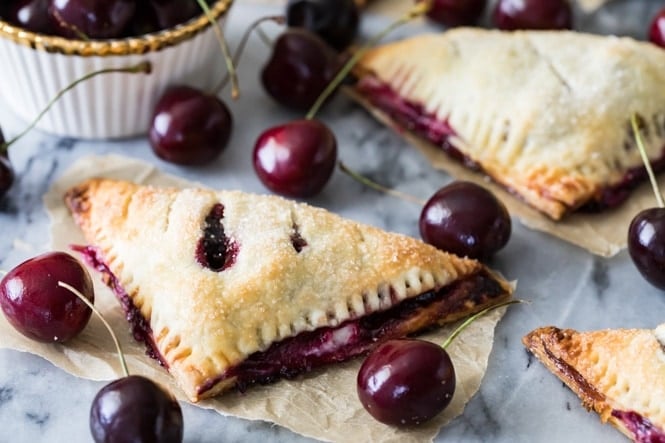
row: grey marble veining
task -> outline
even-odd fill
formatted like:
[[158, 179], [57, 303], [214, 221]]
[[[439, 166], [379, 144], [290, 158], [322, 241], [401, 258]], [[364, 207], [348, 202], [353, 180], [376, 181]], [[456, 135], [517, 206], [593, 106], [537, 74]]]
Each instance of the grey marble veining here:
[[[437, 441], [492, 442], [621, 442], [626, 440], [616, 431], [600, 424], [597, 416], [584, 410], [576, 396], [524, 351], [519, 338], [533, 328], [550, 324], [581, 329], [628, 327], [654, 327], [665, 318], [665, 297], [639, 277], [625, 251], [612, 259], [597, 258], [580, 249], [515, 223], [513, 236], [507, 248], [496, 256], [491, 265], [518, 282], [517, 296], [532, 303], [511, 308], [497, 328], [495, 344], [483, 384], [462, 415], [441, 431]], [[10, 154], [19, 176], [8, 197], [0, 201], [0, 269], [8, 269], [48, 247], [48, 221], [40, 198], [54, 180], [74, 160], [87, 154], [116, 153], [153, 162], [165, 171], [220, 188], [235, 188], [253, 192], [266, 192], [252, 171], [250, 159], [255, 138], [264, 128], [296, 118], [266, 98], [257, 80], [258, 71], [267, 55], [267, 48], [254, 39], [241, 65], [243, 98], [230, 106], [235, 117], [235, 129], [230, 147], [215, 163], [203, 168], [182, 168], [156, 160], [144, 138], [107, 142], [61, 139], [34, 130], [12, 148]], [[0, 349], [0, 442], [89, 442], [88, 413], [91, 400], [103, 384], [74, 378], [34, 355]], [[444, 173], [433, 170], [417, 152], [346, 99], [338, 97], [320, 116], [332, 126], [340, 141], [340, 158], [348, 165], [375, 180], [424, 199], [450, 180]], [[325, 191], [310, 202], [356, 220], [415, 236], [420, 207], [363, 187], [342, 173], [336, 173]], [[212, 412], [185, 405], [186, 442], [303, 442], [308, 440], [273, 425], [219, 416]], [[239, 2], [230, 20], [232, 39], [251, 18], [266, 14], [271, 8], [253, 7]], [[24, 126], [7, 109], [0, 107], [0, 122], [6, 135], [14, 135]], [[592, 28], [610, 16], [600, 15], [583, 20]], [[647, 2], [638, 8], [654, 8], [660, 2]], [[627, 2], [615, 2], [611, 8], [626, 7]], [[644, 21], [633, 15], [630, 20]]]

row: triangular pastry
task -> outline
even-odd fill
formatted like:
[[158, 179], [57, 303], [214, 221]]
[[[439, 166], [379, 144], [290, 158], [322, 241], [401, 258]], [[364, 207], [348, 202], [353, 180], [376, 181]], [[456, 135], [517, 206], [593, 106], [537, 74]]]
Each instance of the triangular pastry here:
[[94, 267], [101, 271], [132, 319], [135, 336], [145, 342], [193, 402], [217, 394], [227, 389], [292, 377], [324, 364], [346, 360], [369, 350], [382, 340], [402, 336], [461, 318], [511, 297], [511, 286], [480, 263], [446, 253], [415, 239], [353, 222], [319, 208], [273, 196], [254, 195], [241, 192], [147, 187], [123, 181], [92, 179], [68, 191], [65, 200], [90, 245], [78, 247]]
[[523, 338], [523, 343], [544, 365], [572, 389], [581, 399], [585, 407], [598, 413], [603, 422], [608, 421], [627, 436], [637, 442], [665, 442], [665, 354], [664, 350], [665, 336], [665, 324], [653, 330], [643, 329], [624, 329], [583, 332], [552, 327], [545, 327], [533, 331]]
[[561, 31], [507, 31], [461, 28], [438, 34], [417, 36], [374, 48], [360, 59], [354, 93], [373, 109], [380, 111], [398, 127], [416, 134], [472, 168], [481, 170], [532, 206], [556, 220], [577, 209], [596, 210], [617, 205], [627, 197], [634, 186], [645, 177], [643, 165], [630, 125], [631, 115], [637, 115], [649, 157], [657, 169], [665, 168], [665, 51], [651, 44], [630, 39]]

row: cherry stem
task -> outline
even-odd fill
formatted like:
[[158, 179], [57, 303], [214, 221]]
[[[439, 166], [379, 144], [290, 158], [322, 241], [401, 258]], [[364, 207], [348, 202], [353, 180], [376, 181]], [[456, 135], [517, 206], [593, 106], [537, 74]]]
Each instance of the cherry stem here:
[[[260, 30], [259, 26], [267, 21], [271, 21], [277, 24], [281, 25], [285, 24], [286, 20], [285, 16], [269, 16], [267, 17], [259, 18], [251, 24], [245, 32], [237, 48], [233, 57], [233, 65], [237, 67], [241, 56], [251, 35], [255, 29], [258, 33]], [[222, 80], [213, 90], [215, 95], [223, 88], [224, 88], [229, 81], [231, 77], [228, 72]]]
[[151, 71], [151, 64], [147, 61], [143, 61], [135, 65], [129, 67], [119, 68], [107, 68], [92, 72], [85, 75], [76, 80], [60, 91], [49, 101], [45, 107], [29, 125], [20, 133], [8, 141], [0, 145], [0, 154], [5, 153], [11, 145], [34, 128], [41, 119], [60, 98], [66, 93], [71, 90], [79, 84], [87, 80], [102, 74], [115, 73], [142, 73], [149, 74]]
[[427, 203], [425, 201], [411, 195], [383, 186], [356, 172], [347, 167], [343, 162], [339, 162], [338, 165], [341, 171], [345, 173], [357, 181], [373, 189], [410, 202], [423, 206]]
[[358, 50], [353, 55], [342, 68], [317, 99], [304, 118], [311, 121], [329, 97], [337, 88], [367, 51], [380, 42], [386, 36], [398, 28], [406, 24], [412, 20], [425, 14], [430, 9], [430, 1], [418, 3], [408, 12], [403, 16], [395, 21], [381, 32], [377, 34]]
[[113, 330], [100, 311], [81, 293], [77, 289], [66, 283], [58, 280], [58, 285], [68, 290], [74, 294], [90, 308], [95, 313], [105, 326], [109, 332], [114, 342], [123, 372], [125, 377], [129, 376], [129, 372], [127, 366], [126, 361], [119, 342]]
[[53, 8], [52, 13], [59, 25], [71, 31], [81, 40], [86, 41], [90, 41], [90, 38], [76, 26], [65, 21], [57, 10], [57, 9]]
[[482, 310], [468, 318], [460, 325], [455, 329], [442, 345], [442, 349], [446, 349], [454, 339], [458, 336], [472, 323], [477, 319], [482, 316], [495, 309], [514, 304], [519, 304], [525, 302], [521, 300], [509, 300], [486, 308]]
[[662, 195], [660, 191], [649, 159], [641, 135], [636, 114], [632, 114], [631, 119], [631, 124], [638, 148], [647, 172], [651, 184], [659, 207], [664, 209], [665, 205]]
[[233, 60], [226, 40], [221, 29], [219, 22], [217, 22], [205, 0], [197, 0], [198, 4], [204, 12], [209, 21], [212, 26], [221, 48], [227, 69], [228, 74], [231, 79], [231, 96], [234, 100], [238, 98], [240, 94], [237, 74]]

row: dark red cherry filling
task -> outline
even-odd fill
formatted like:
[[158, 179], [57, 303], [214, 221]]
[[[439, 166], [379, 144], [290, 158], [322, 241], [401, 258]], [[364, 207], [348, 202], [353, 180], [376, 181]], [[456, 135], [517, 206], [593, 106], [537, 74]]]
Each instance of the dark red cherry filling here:
[[113, 292], [120, 303], [126, 315], [126, 319], [131, 327], [132, 334], [135, 340], [140, 343], [144, 343], [146, 347], [146, 354], [157, 361], [167, 369], [168, 366], [158, 350], [156, 344], [153, 339], [152, 330], [148, 322], [142, 315], [116, 277], [107, 266], [101, 253], [98, 249], [92, 246], [71, 245], [72, 250], [81, 253], [84, 259], [89, 266], [101, 273], [103, 281]]
[[438, 319], [459, 317], [468, 302], [468, 296], [478, 304], [500, 297], [505, 291], [496, 280], [483, 271], [446, 287], [403, 301], [390, 309], [347, 321], [336, 327], [319, 328], [313, 331], [305, 332], [271, 345], [267, 350], [253, 354], [240, 364], [232, 368], [219, 378], [211, 380], [199, 389], [200, 394], [205, 393], [220, 381], [237, 376], [236, 385], [240, 391], [253, 384], [267, 384], [282, 378], [289, 379], [327, 364], [345, 361], [367, 352], [386, 340], [405, 336], [436, 325]]
[[298, 225], [294, 224], [293, 226], [293, 230], [290, 237], [294, 250], [299, 253], [303, 250], [302, 249], [308, 245], [307, 241], [303, 238], [299, 230]]
[[633, 438], [636, 443], [665, 443], [665, 433], [656, 427], [647, 419], [638, 413], [631, 411], [626, 411], [612, 410], [612, 416], [622, 421], [627, 429], [633, 434]]
[[[374, 106], [388, 115], [398, 126], [398, 130], [407, 130], [438, 146], [452, 158], [461, 162], [472, 170], [481, 170], [480, 166], [454, 146], [450, 141], [451, 137], [457, 135], [447, 120], [441, 120], [434, 114], [426, 111], [422, 105], [406, 100], [388, 85], [371, 76], [365, 76], [356, 85], [357, 91]], [[647, 176], [644, 166], [638, 166], [627, 171], [620, 182], [606, 187], [593, 199], [576, 210], [583, 212], [596, 212], [606, 209], [617, 207], [626, 200], [634, 188], [644, 181]], [[665, 170], [665, 146], [660, 157], [652, 162], [653, 169], [658, 172]]]
[[214, 206], [206, 217], [202, 236], [197, 245], [196, 254], [197, 261], [203, 266], [217, 272], [223, 271], [234, 264], [238, 253], [238, 246], [236, 242], [226, 236], [222, 222], [224, 215], [224, 206], [219, 203]]
[[[238, 389], [242, 390], [253, 384], [267, 384], [282, 378], [291, 378], [330, 363], [345, 361], [368, 351], [386, 340], [405, 336], [434, 326], [443, 319], [451, 321], [459, 318], [466, 313], [469, 300], [481, 307], [490, 301], [505, 296], [505, 291], [497, 281], [484, 270], [450, 285], [401, 302], [390, 309], [347, 321], [336, 327], [319, 328], [313, 331], [305, 332], [271, 345], [267, 350], [253, 354], [240, 364], [231, 368], [225, 373], [199, 387], [199, 394], [203, 395], [221, 381], [235, 377]], [[135, 339], [146, 345], [148, 355], [157, 360], [168, 370], [168, 366], [157, 349], [150, 326], [106, 264], [99, 250], [91, 246], [72, 246], [73, 249], [83, 254], [88, 264], [103, 274], [104, 281], [115, 293], [127, 315]], [[397, 298], [393, 292], [390, 298]]]

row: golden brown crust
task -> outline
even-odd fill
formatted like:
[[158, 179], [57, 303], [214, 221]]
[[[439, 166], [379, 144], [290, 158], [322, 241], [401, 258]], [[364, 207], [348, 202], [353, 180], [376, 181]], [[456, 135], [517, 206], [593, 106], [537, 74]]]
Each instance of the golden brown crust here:
[[623, 329], [580, 332], [569, 329], [564, 330], [554, 327], [544, 327], [532, 331], [523, 338], [524, 345], [532, 353], [553, 373], [578, 395], [585, 407], [598, 413], [603, 422], [609, 422], [630, 438], [635, 437], [620, 419], [612, 415], [613, 411], [634, 412], [647, 419], [660, 430], [665, 430], [665, 356], [653, 330], [637, 329]]
[[503, 31], [461, 28], [434, 35], [422, 35], [378, 47], [368, 52], [359, 63], [360, 77], [373, 76], [411, 103], [422, 105], [427, 112], [450, 124], [457, 135], [450, 139], [454, 146], [497, 182], [514, 191], [533, 207], [556, 219], [599, 197], [606, 188], [621, 184], [629, 170], [643, 166], [629, 127], [630, 116], [634, 113], [641, 116], [648, 155], [652, 159], [661, 158], [665, 144], [665, 90], [661, 86], [665, 81], [665, 53], [654, 45], [625, 38], [608, 37], [569, 32]]
[[[100, 179], [88, 181], [70, 190], [64, 199], [89, 242], [100, 249], [108, 265], [151, 326], [157, 346], [175, 377], [192, 400], [198, 400], [200, 388], [253, 353], [264, 350], [272, 344], [301, 332], [329, 326], [386, 309], [404, 299], [444, 287], [456, 281], [486, 270], [479, 262], [447, 254], [410, 237], [390, 233], [345, 219], [324, 210], [272, 196], [253, 195], [234, 191], [158, 188], [137, 185], [127, 182]], [[223, 231], [239, 247], [233, 265], [221, 272], [211, 271], [196, 262], [196, 248], [211, 208], [219, 202], [224, 206]], [[503, 279], [494, 276], [505, 292], [499, 297], [490, 300], [474, 293], [445, 319], [453, 320], [509, 297], [511, 290]], [[294, 226], [307, 244], [299, 253], [291, 243]], [[204, 393], [210, 396], [233, 384], [227, 381]]]

